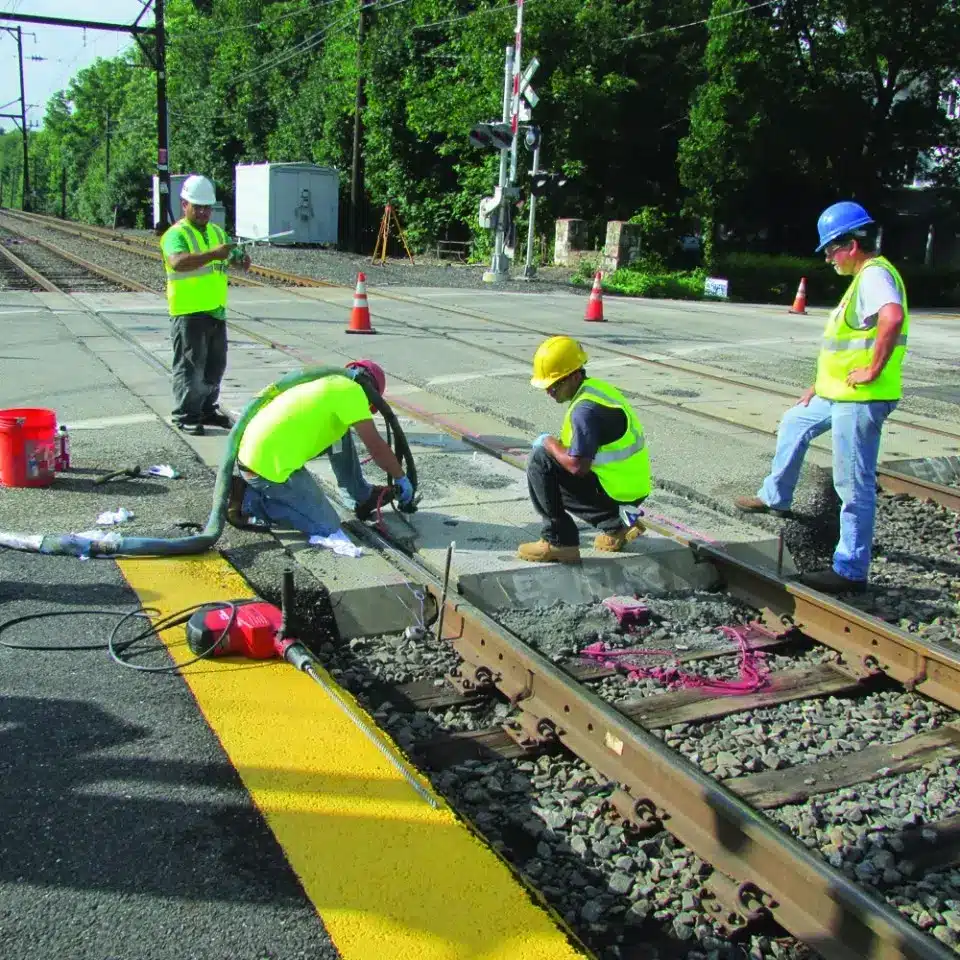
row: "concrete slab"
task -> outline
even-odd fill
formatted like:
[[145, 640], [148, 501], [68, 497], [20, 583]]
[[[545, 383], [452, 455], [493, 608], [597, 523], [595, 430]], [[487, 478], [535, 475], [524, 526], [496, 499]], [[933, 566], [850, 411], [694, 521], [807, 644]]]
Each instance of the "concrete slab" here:
[[945, 485], [960, 486], [960, 456], [946, 456], [884, 461], [880, 466], [920, 479]]

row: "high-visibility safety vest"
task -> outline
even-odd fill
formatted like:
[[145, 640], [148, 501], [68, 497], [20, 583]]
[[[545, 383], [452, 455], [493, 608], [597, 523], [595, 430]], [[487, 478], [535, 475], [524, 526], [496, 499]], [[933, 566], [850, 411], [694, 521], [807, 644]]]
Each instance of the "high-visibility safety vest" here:
[[591, 471], [596, 474], [602, 487], [613, 500], [622, 503], [630, 503], [650, 495], [652, 484], [649, 457], [642, 425], [627, 400], [619, 390], [607, 382], [593, 378], [586, 378], [568, 406], [560, 434], [560, 443], [568, 448], [573, 437], [572, 414], [579, 402], [588, 401], [610, 408], [622, 410], [627, 420], [627, 427], [622, 436], [614, 442], [599, 447], [591, 465]]
[[247, 469], [272, 482], [283, 483], [296, 471], [340, 440], [355, 423], [371, 419], [369, 401], [362, 386], [346, 375], [331, 375], [292, 387], [276, 395], [255, 413], [248, 423], [242, 436], [238, 452], [238, 461]]
[[[216, 261], [189, 271], [174, 271], [168, 262], [164, 253], [163, 257], [166, 274], [166, 289], [170, 315], [175, 317], [190, 314], [207, 312], [225, 307], [227, 302], [227, 288], [226, 261]], [[207, 223], [206, 236], [184, 219], [174, 224], [168, 232], [177, 231], [185, 238], [190, 248], [189, 253], [200, 253], [214, 248], [227, 242], [226, 234], [217, 224]]]
[[[855, 276], [827, 323], [818, 360], [815, 390], [817, 395], [832, 401], [857, 401], [861, 402], [898, 400], [901, 396], [901, 368], [908, 341], [909, 317], [905, 287], [899, 272], [885, 257], [877, 256], [869, 260]], [[882, 372], [874, 381], [853, 387], [847, 386], [846, 377], [853, 370], [871, 365], [878, 327], [878, 318], [874, 316], [861, 323], [857, 314], [857, 292], [865, 271], [879, 268], [886, 270], [892, 277], [900, 294], [903, 311], [903, 324], [895, 346]]]

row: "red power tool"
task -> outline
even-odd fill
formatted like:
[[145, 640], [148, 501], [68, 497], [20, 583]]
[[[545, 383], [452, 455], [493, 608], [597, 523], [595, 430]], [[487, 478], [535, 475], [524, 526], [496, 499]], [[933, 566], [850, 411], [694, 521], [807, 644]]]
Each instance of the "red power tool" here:
[[287, 613], [293, 606], [293, 572], [286, 570], [282, 582], [281, 609], [265, 601], [251, 600], [238, 600], [231, 604], [213, 603], [199, 608], [190, 618], [186, 625], [187, 643], [196, 656], [243, 656], [253, 659], [285, 658], [300, 670], [313, 659], [307, 649], [298, 641], [287, 636]]

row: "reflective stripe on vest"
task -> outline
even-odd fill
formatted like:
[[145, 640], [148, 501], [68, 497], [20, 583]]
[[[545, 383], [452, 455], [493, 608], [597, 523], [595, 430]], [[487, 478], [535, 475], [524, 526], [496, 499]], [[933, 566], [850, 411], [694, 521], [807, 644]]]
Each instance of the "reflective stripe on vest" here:
[[[174, 271], [164, 255], [164, 262], [167, 282], [166, 289], [170, 315], [175, 316], [212, 311], [225, 307], [227, 300], [227, 278], [225, 272], [226, 261], [218, 261], [187, 271]], [[180, 220], [169, 229], [179, 232], [187, 242], [191, 254], [204, 252], [226, 242], [226, 236], [218, 224], [208, 223], [206, 237], [186, 220]]]
[[[897, 400], [902, 396], [901, 368], [909, 337], [909, 313], [904, 283], [895, 267], [883, 256], [872, 257], [854, 277], [839, 304], [831, 314], [826, 326], [817, 365], [816, 394], [828, 400], [863, 402], [879, 400]], [[873, 382], [852, 387], [847, 385], [846, 378], [851, 371], [871, 365], [878, 331], [878, 319], [872, 316], [861, 322], [857, 314], [857, 294], [861, 281], [867, 269], [884, 269], [890, 274], [900, 295], [903, 312], [903, 323], [891, 354], [882, 372]]]
[[578, 403], [587, 400], [609, 408], [622, 410], [627, 419], [627, 428], [622, 436], [612, 443], [600, 447], [591, 463], [591, 472], [595, 473], [602, 487], [611, 498], [621, 503], [631, 503], [649, 495], [652, 486], [649, 456], [641, 423], [623, 394], [609, 383], [589, 377], [581, 386], [568, 407], [560, 433], [560, 442], [565, 447], [569, 447], [573, 435], [572, 414]]

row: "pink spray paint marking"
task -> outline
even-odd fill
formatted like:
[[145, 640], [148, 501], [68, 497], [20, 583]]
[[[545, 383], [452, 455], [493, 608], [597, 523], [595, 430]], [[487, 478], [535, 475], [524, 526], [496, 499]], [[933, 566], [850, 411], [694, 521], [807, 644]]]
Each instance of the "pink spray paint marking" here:
[[[752, 646], [752, 638], [769, 639], [773, 635], [756, 623], [743, 627], [719, 627], [720, 632], [736, 643], [739, 650], [739, 680], [720, 680], [703, 677], [681, 669], [676, 659], [676, 651], [643, 648], [617, 650], [600, 641], [585, 647], [580, 655], [590, 662], [612, 669], [624, 669], [629, 680], [651, 679], [662, 684], [668, 689], [698, 689], [719, 695], [740, 696], [755, 692], [768, 684], [770, 671], [765, 662], [765, 654]], [[652, 667], [636, 663], [637, 658], [659, 656], [673, 658], [674, 662]]]
[[649, 622], [650, 610], [644, 603], [632, 597], [616, 596], [611, 596], [602, 601], [602, 605], [611, 611], [617, 619], [619, 625], [628, 632], [632, 632], [633, 628], [645, 626]]

